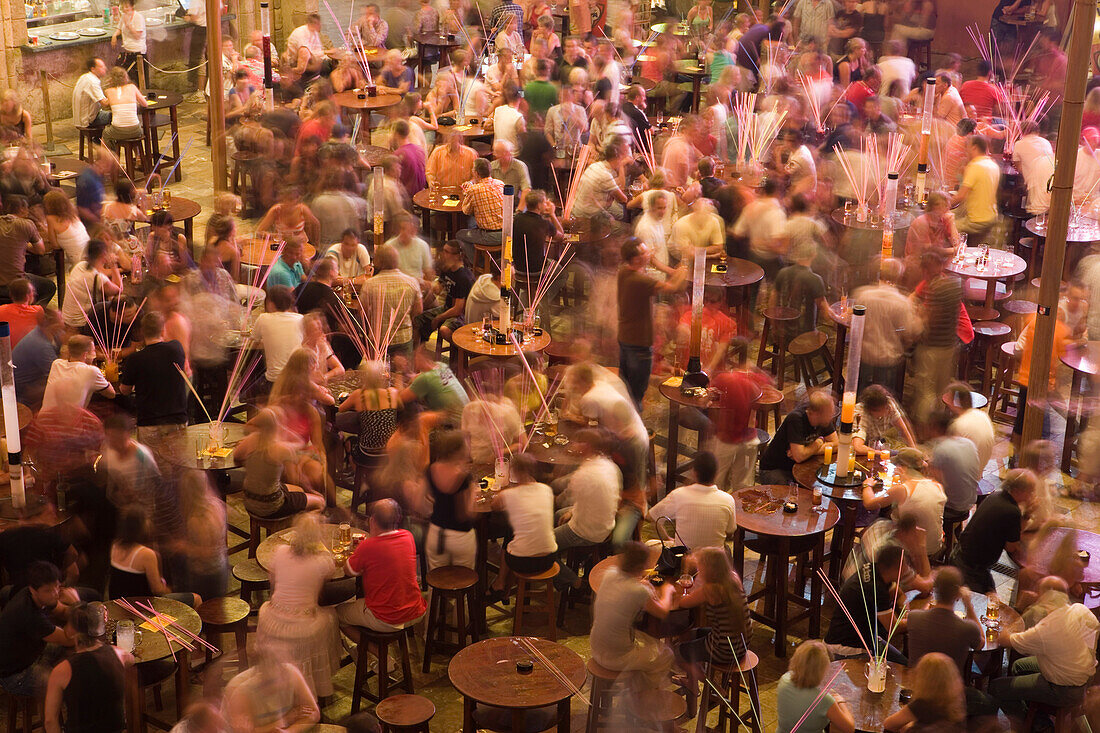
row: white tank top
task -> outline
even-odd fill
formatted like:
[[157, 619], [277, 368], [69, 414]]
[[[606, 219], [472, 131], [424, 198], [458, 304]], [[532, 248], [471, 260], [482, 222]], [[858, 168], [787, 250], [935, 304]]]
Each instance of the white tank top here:
[[[111, 99], [110, 97], [112, 118], [111, 123], [115, 128], [124, 128], [137, 127], [141, 125], [137, 111], [137, 103], [130, 94], [122, 95], [120, 92], [129, 88], [124, 86], [121, 90], [116, 91], [112, 90]], [[116, 102], [113, 100], [120, 97], [130, 101]]]

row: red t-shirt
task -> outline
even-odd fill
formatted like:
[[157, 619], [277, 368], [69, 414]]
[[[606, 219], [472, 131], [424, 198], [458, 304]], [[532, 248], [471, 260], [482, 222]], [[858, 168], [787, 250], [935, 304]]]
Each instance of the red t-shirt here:
[[321, 118], [314, 118], [302, 124], [296, 143], [296, 154], [300, 151], [302, 143], [311, 136], [316, 136], [324, 143], [330, 139], [332, 134], [333, 122], [320, 119]]
[[7, 321], [10, 325], [11, 346], [14, 348], [23, 337], [37, 326], [38, 317], [43, 311], [42, 306], [9, 303], [0, 306], [0, 321]]
[[748, 430], [753, 404], [761, 393], [761, 387], [769, 381], [765, 375], [748, 371], [719, 372], [712, 379], [710, 384], [720, 392], [717, 407], [713, 412], [715, 416], [714, 424], [716, 437], [724, 443], [742, 443], [750, 436]]
[[355, 572], [361, 574], [365, 606], [380, 620], [386, 623], [396, 625], [414, 620], [425, 614], [426, 606], [417, 582], [416, 567], [416, 551], [413, 536], [406, 530], [397, 530], [392, 532], [363, 539], [349, 559], [348, 564]]
[[[711, 363], [717, 346], [732, 339], [737, 334], [737, 324], [735, 320], [718, 308], [704, 306], [701, 317], [700, 359], [703, 365]], [[690, 337], [679, 349], [680, 367], [686, 367], [690, 346]], [[690, 307], [685, 309], [679, 320], [679, 325], [690, 330], [692, 323], [692, 311]]]
[[975, 79], [963, 83], [958, 91], [966, 107], [973, 106], [978, 118], [987, 118], [992, 116], [994, 109], [1000, 104], [1000, 93], [996, 86], [984, 80]]
[[874, 95], [874, 91], [866, 84], [861, 80], [851, 84], [845, 94], [845, 98], [853, 105], [861, 116], [863, 113], [863, 103], [869, 98]]

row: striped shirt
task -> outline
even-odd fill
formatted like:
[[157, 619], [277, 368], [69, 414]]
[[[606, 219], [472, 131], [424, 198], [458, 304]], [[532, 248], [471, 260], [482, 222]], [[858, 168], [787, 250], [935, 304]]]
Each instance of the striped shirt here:
[[924, 335], [923, 344], [928, 347], [947, 347], [956, 345], [960, 303], [962, 299], [962, 282], [956, 277], [942, 274], [926, 284], [921, 297], [925, 318], [926, 330]]
[[366, 318], [382, 333], [386, 332], [391, 322], [399, 323], [389, 345], [408, 344], [412, 339], [411, 309], [414, 304], [420, 301], [421, 296], [418, 282], [398, 270], [385, 270], [368, 279], [362, 289], [361, 295], [364, 307], [367, 312]]
[[741, 605], [741, 617], [737, 618], [729, 604], [707, 602], [705, 606], [706, 623], [710, 628], [710, 632], [706, 639], [706, 646], [709, 658], [715, 663], [723, 665], [731, 665], [744, 659], [747, 649], [747, 639], [751, 632], [751, 619], [750, 610], [742, 592]]

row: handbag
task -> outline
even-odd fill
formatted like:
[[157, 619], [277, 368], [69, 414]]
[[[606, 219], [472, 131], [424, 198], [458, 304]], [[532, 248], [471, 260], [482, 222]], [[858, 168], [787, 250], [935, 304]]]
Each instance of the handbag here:
[[[670, 535], [665, 525], [671, 525], [673, 520], [663, 515], [656, 520], [656, 532], [662, 543], [662, 548], [655, 569], [658, 574], [669, 579], [679, 577], [682, 572], [682, 560], [689, 552], [688, 548], [679, 537], [674, 528]], [[678, 544], [670, 544], [674, 536]]]

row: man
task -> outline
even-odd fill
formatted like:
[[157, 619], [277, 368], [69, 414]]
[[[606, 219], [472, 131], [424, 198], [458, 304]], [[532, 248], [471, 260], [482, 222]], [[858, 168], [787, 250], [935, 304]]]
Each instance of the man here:
[[991, 419], [986, 411], [973, 408], [972, 397], [969, 387], [960, 381], [949, 385], [946, 390], [948, 397], [948, 408], [954, 416], [948, 431], [948, 435], [965, 437], [972, 441], [977, 449], [980, 467], [983, 471], [992, 457], [993, 450], [996, 439], [996, 432]]
[[905, 56], [905, 45], [899, 40], [892, 39], [885, 42], [883, 49], [883, 54], [879, 59], [877, 65], [881, 73], [881, 87], [888, 95], [891, 91], [893, 84], [897, 81], [901, 81], [901, 97], [908, 95], [913, 82], [917, 74], [917, 70], [913, 60]]
[[913, 354], [913, 385], [914, 401], [911, 413], [919, 423], [926, 420], [936, 405], [956, 370], [958, 336], [957, 327], [962, 299], [962, 284], [956, 276], [945, 271], [943, 258], [937, 252], [925, 252], [921, 259], [922, 287], [918, 296], [915, 292], [913, 298], [924, 324], [923, 335]]
[[398, 270], [418, 282], [422, 293], [429, 292], [435, 276], [435, 266], [430, 246], [426, 240], [419, 236], [419, 223], [416, 217], [407, 212], [401, 212], [395, 220], [396, 235], [384, 243], [395, 251], [398, 261]]
[[545, 116], [550, 108], [558, 103], [559, 95], [556, 86], [549, 80], [552, 68], [552, 63], [549, 59], [541, 58], [535, 61], [535, 77], [524, 86], [524, 98], [527, 102], [529, 114], [541, 118]]
[[718, 392], [717, 404], [712, 407], [714, 438], [713, 450], [717, 463], [716, 483], [722, 490], [730, 492], [752, 485], [759, 451], [759, 439], [755, 430], [749, 425], [754, 403], [760, 395], [766, 378], [760, 373], [744, 369], [731, 369], [713, 372], [710, 385]]
[[723, 221], [716, 212], [712, 202], [702, 197], [699, 184], [691, 184], [684, 193], [684, 202], [688, 208], [688, 212], [679, 218], [672, 226], [670, 238], [672, 243], [679, 251], [679, 257], [683, 260], [692, 260], [695, 256], [716, 257], [725, 254], [725, 229]]
[[501, 274], [500, 266], [497, 261], [490, 259], [486, 272], [478, 276], [471, 287], [466, 300], [464, 315], [465, 322], [473, 324], [481, 323], [486, 316], [494, 320], [500, 318], [503, 306]]
[[736, 64], [741, 68], [742, 80], [742, 91], [747, 91], [755, 87], [761, 65], [761, 49], [765, 41], [779, 41], [786, 30], [786, 23], [782, 20], [777, 18], [773, 20], [768, 18], [769, 24], [757, 23], [744, 32], [738, 41], [736, 57]]
[[303, 83], [322, 73], [326, 61], [326, 53], [321, 37], [321, 19], [318, 13], [310, 13], [307, 17], [305, 24], [294, 29], [287, 39], [287, 53], [293, 65], [293, 73], [302, 79]]
[[716, 485], [717, 463], [713, 453], [705, 450], [697, 452], [693, 464], [695, 483], [676, 488], [650, 509], [649, 520], [656, 522], [664, 516], [676, 522], [676, 534], [691, 551], [707, 547], [724, 548], [727, 540], [731, 539], [737, 527], [735, 499]]
[[[46, 249], [37, 227], [31, 217], [26, 197], [18, 195], [5, 195], [4, 200], [4, 215], [0, 217], [0, 297], [6, 296], [13, 303], [20, 303], [22, 307], [30, 307], [30, 302], [36, 302], [37, 306], [48, 304], [57, 290], [52, 280], [26, 271], [26, 253], [45, 254]], [[16, 281], [33, 284], [33, 290], [28, 284], [29, 293], [21, 291], [18, 300], [10, 289]], [[32, 298], [35, 292], [39, 294], [36, 301]]]
[[102, 88], [102, 80], [106, 75], [108, 70], [103, 58], [93, 57], [86, 61], [86, 72], [80, 76], [73, 87], [72, 98], [73, 122], [75, 127], [90, 127], [102, 130], [111, 120], [110, 106], [104, 95]]
[[[980, 651], [984, 645], [984, 631], [972, 604], [970, 590], [962, 584], [962, 576], [956, 568], [946, 565], [937, 571], [933, 586], [933, 603], [925, 610], [910, 610], [908, 619], [909, 662], [914, 666], [926, 653], [941, 653], [951, 658], [957, 666], [961, 675], [967, 675], [966, 665], [971, 651]], [[961, 598], [966, 618], [961, 620], [955, 613], [955, 605]]]
[[[1100, 624], [1089, 608], [1080, 603], [1068, 604], [1068, 597], [1061, 606], [1051, 612], [1032, 628], [1016, 633], [1008, 632], [1003, 626], [998, 635], [998, 644], [1027, 656], [1013, 663], [1010, 676], [994, 679], [989, 684], [989, 692], [999, 708], [1010, 716], [1021, 718], [1026, 714], [1026, 703], [1038, 703], [1060, 708], [1072, 707], [1082, 701], [1087, 687], [1096, 669], [1096, 644]], [[1067, 590], [1064, 579], [1055, 581], [1063, 593]]]
[[337, 264], [337, 271], [340, 281], [349, 282], [360, 288], [373, 271], [370, 256], [365, 246], [360, 242], [359, 235], [356, 229], [348, 229], [341, 233], [340, 241], [329, 248], [325, 256], [334, 260]]
[[96, 356], [92, 341], [89, 337], [78, 334], [70, 337], [67, 343], [67, 359], [58, 359], [53, 363], [47, 382], [43, 399], [42, 409], [66, 406], [86, 408], [93, 393], [98, 393], [109, 399], [115, 397], [115, 391], [102, 372], [93, 362]]
[[973, 109], [975, 118], [988, 121], [998, 113], [1002, 102], [1001, 93], [992, 80], [992, 67], [987, 59], [978, 59], [976, 77], [963, 83], [959, 90], [959, 94], [964, 104], [968, 110]]
[[[525, 276], [525, 281], [541, 283], [548, 264], [547, 253], [551, 239], [563, 233], [562, 226], [556, 214], [556, 207], [541, 190], [531, 189], [525, 193], [521, 210], [516, 213], [513, 220], [513, 264], [517, 273]], [[553, 281], [545, 285], [539, 306], [548, 306], [554, 302], [565, 281], [565, 271], [569, 269], [568, 265], [555, 275]], [[530, 303], [533, 293], [529, 286], [516, 284], [523, 294], [524, 302]]]
[[964, 215], [956, 217], [956, 226], [959, 231], [968, 234], [968, 243], [971, 247], [989, 243], [989, 238], [998, 217], [997, 196], [1000, 177], [1000, 167], [988, 156], [988, 141], [983, 135], [971, 135], [967, 149], [969, 161], [964, 169], [962, 184], [952, 199], [952, 207], [965, 203]]
[[600, 160], [590, 165], [584, 170], [578, 183], [572, 214], [581, 218], [588, 218], [604, 212], [617, 219], [622, 219], [625, 214], [625, 205], [629, 200], [625, 193], [625, 166], [628, 161], [628, 148], [622, 141], [616, 140], [606, 144], [600, 155]]
[[650, 145], [649, 132], [652, 128], [646, 110], [646, 92], [642, 86], [635, 84], [628, 89], [622, 109], [622, 115], [625, 119], [631, 131], [631, 142], [639, 150], [652, 153]]
[[904, 268], [899, 259], [888, 258], [881, 263], [879, 283], [862, 287], [854, 291], [852, 299], [854, 303], [865, 306], [864, 333], [859, 383], [884, 385], [897, 392], [904, 373], [907, 351], [921, 334], [923, 324], [909, 301], [896, 286]]
[[[581, 463], [567, 478], [565, 490], [558, 496], [557, 503], [564, 508], [558, 515], [558, 523], [554, 531], [558, 550], [564, 556], [568, 549], [576, 547], [594, 547], [609, 539], [615, 526], [622, 487], [622, 476], [620, 470], [608, 456], [609, 447], [603, 435], [596, 430], [584, 429], [576, 434], [571, 444], [577, 449]], [[575, 572], [568, 568], [564, 560], [559, 562], [561, 587], [567, 587], [579, 580]]]
[[877, 450], [878, 442], [897, 444], [899, 441], [910, 447], [915, 447], [917, 443], [908, 420], [890, 393], [882, 385], [873, 383], [864, 388], [855, 410], [855, 430], [852, 437], [852, 446], [857, 455], [864, 454], [869, 446]]
[[859, 0], [844, 0], [841, 7], [835, 10], [834, 18], [829, 27], [829, 45], [820, 49], [837, 59], [845, 54], [845, 48], [850, 38], [857, 36], [861, 32], [863, 24], [863, 15], [859, 10]]
[[793, 25], [793, 31], [792, 36], [800, 43], [812, 42], [816, 44], [817, 48], [823, 50], [827, 48], [830, 26], [835, 18], [835, 6], [831, 0], [799, 0], [796, 4], [791, 18]]
[[511, 14], [516, 17], [516, 29], [523, 29], [524, 25], [524, 12], [522, 6], [510, 0], [501, 0], [501, 3], [493, 9], [491, 16], [491, 25], [488, 33], [490, 40], [503, 28], [505, 24], [504, 20], [507, 14]]
[[12, 358], [15, 375], [16, 393], [18, 401], [36, 411], [40, 409], [49, 373], [60, 352], [61, 339], [64, 329], [59, 312], [49, 307], [41, 313], [36, 327], [12, 349]]
[[400, 507], [392, 498], [375, 501], [369, 508], [368, 537], [362, 540], [345, 565], [345, 571], [350, 575], [362, 578], [363, 597], [350, 600], [337, 606], [337, 613], [343, 631], [360, 643], [367, 643], [360, 639], [356, 627], [382, 632], [395, 632], [416, 624], [426, 612], [426, 606], [418, 585], [416, 548], [412, 533], [401, 528], [402, 515]]
[[515, 147], [506, 140], [498, 140], [493, 142], [493, 160], [490, 166], [491, 176], [505, 185], [511, 185], [518, 201], [522, 199], [523, 194], [531, 188], [530, 176], [526, 163], [515, 158]]
[[326, 320], [327, 328], [330, 332], [340, 331], [343, 322], [339, 314], [346, 312], [346, 307], [333, 290], [336, 280], [336, 260], [326, 257], [317, 261], [310, 279], [299, 288], [297, 295], [297, 310], [304, 315], [314, 311], [320, 311]]
[[699, 133], [700, 119], [692, 114], [683, 118], [675, 134], [666, 142], [661, 164], [666, 172], [666, 183], [670, 189], [687, 185], [690, 178], [696, 169], [699, 160], [702, 156], [696, 144]]
[[570, 85], [570, 76], [573, 69], [578, 68], [587, 70], [589, 66], [589, 61], [584, 48], [577, 36], [570, 35], [563, 40], [563, 51], [562, 58], [557, 67], [557, 80], [562, 86], [563, 90]]
[[367, 220], [368, 205], [363, 198], [342, 188], [342, 184], [333, 177], [327, 177], [322, 189], [309, 203], [309, 209], [319, 224], [319, 242], [324, 243], [338, 241], [344, 231], [351, 229], [358, 232], [363, 221]]
[[428, 157], [426, 165], [426, 177], [429, 188], [454, 190], [472, 179], [474, 163], [478, 158], [477, 152], [463, 144], [462, 132], [444, 132], [445, 144], [436, 146]]
[[652, 370], [654, 333], [653, 322], [653, 299], [657, 294], [678, 292], [687, 277], [686, 263], [682, 262], [679, 268], [665, 280], [658, 280], [647, 274], [646, 270], [651, 254], [648, 247], [637, 237], [628, 237], [621, 247], [621, 263], [617, 278], [619, 364], [620, 373], [636, 406], [640, 410]]
[[929, 559], [924, 550], [926, 533], [919, 525], [915, 514], [901, 513], [895, 520], [883, 517], [872, 522], [860, 535], [841, 571], [841, 581], [846, 580], [859, 571], [876, 562], [880, 551], [888, 545], [900, 546], [903, 550], [904, 563], [901, 575], [901, 588], [903, 593], [915, 590], [924, 596], [931, 592], [934, 580]]
[[588, 129], [587, 115], [584, 108], [576, 103], [577, 93], [572, 86], [567, 82], [562, 85], [559, 102], [548, 110], [544, 125], [544, 132], [549, 143], [562, 157], [572, 157], [573, 152], [581, 143], [581, 138]]
[[398, 255], [394, 247], [387, 244], [375, 249], [375, 275], [368, 279], [362, 288], [361, 299], [366, 318], [372, 323], [395, 324], [388, 350], [389, 354], [401, 353], [407, 356], [411, 353], [413, 346], [412, 318], [420, 314], [423, 310], [420, 286], [418, 282], [398, 269]]
[[822, 453], [826, 446], [837, 447], [838, 441], [834, 423], [836, 412], [836, 403], [830, 392], [818, 390], [810, 393], [808, 400], [788, 413], [780, 425], [760, 460], [760, 484], [786, 484], [794, 480], [792, 470], [795, 464], [804, 462]]
[[[900, 597], [891, 586], [897, 581], [903, 561], [903, 548], [898, 545], [888, 545], [882, 548], [866, 573], [857, 571], [843, 583], [838, 594], [847, 614], [838, 609], [832, 616], [824, 641], [835, 658], [852, 658], [865, 654], [865, 644], [874, 644], [873, 639], [878, 638], [878, 648], [886, 647], [886, 660], [907, 666], [906, 657], [891, 644], [886, 646], [886, 640], [894, 628], [899, 609], [895, 607], [895, 599]], [[897, 631], [903, 632], [907, 623], [902, 619], [897, 625]], [[854, 628], [849, 617], [855, 621]]]
[[861, 112], [863, 119], [865, 132], [877, 135], [885, 135], [896, 131], [896, 122], [882, 113], [881, 100], [877, 95], [870, 95], [863, 100]]
[[399, 179], [409, 199], [421, 190], [428, 187], [426, 172], [426, 155], [423, 147], [410, 139], [410, 126], [408, 120], [398, 119], [394, 124], [391, 144], [394, 149], [394, 154], [399, 160], [401, 173]]
[[282, 286], [293, 290], [305, 281], [305, 274], [304, 267], [309, 264], [303, 245], [298, 239], [286, 239], [280, 258], [271, 267], [264, 288], [270, 293], [273, 288]]
[[252, 334], [264, 351], [268, 388], [275, 382], [293, 351], [301, 346], [303, 338], [302, 315], [293, 311], [294, 305], [294, 297], [292, 291], [287, 286], [277, 286], [269, 289], [265, 303], [265, 312], [256, 317]]
[[65, 607], [59, 605], [60, 589], [60, 573], [55, 566], [47, 562], [35, 562], [27, 569], [27, 586], [13, 596], [0, 614], [0, 687], [10, 694], [42, 698], [45, 692], [45, 684], [52, 667], [62, 656], [64, 648], [74, 646], [74, 639], [64, 628]]
[[896, 515], [903, 513], [915, 515], [919, 526], [925, 531], [925, 554], [929, 557], [936, 555], [943, 547], [943, 509], [946, 499], [942, 486], [924, 475], [925, 459], [920, 450], [913, 448], [905, 448], [898, 452], [895, 462], [894, 480], [886, 490], [876, 492], [876, 484], [869, 482], [864, 484], [862, 491], [862, 503], [865, 510], [876, 511], [891, 508]]
[[781, 267], [780, 252], [784, 250], [786, 242], [787, 215], [778, 198], [778, 185], [774, 178], [768, 176], [761, 186], [759, 197], [745, 206], [733, 227], [732, 233], [734, 237], [748, 238], [749, 258], [765, 270], [765, 282], [773, 282]]
[[[208, 21], [207, 17], [205, 0], [187, 0], [184, 18], [191, 26], [191, 33], [188, 60], [188, 82], [194, 82], [200, 94], [205, 86], [206, 72], [202, 63], [205, 57]], [[215, 22], [220, 23], [221, 18], [215, 18]]]
[[1055, 155], [1051, 142], [1039, 134], [1039, 125], [1030, 119], [1021, 123], [1021, 135], [1013, 147], [1012, 159], [1024, 180], [1027, 192], [1025, 207], [1029, 214], [1038, 215], [1047, 212], [1050, 206], [1050, 191], [1047, 186], [1053, 181]]
[[948, 124], [954, 126], [966, 117], [966, 108], [961, 97], [950, 76], [945, 73], [936, 77], [934, 96], [934, 113], [936, 117], [943, 120]]
[[[9, 582], [0, 592], [5, 601], [29, 585], [28, 577], [31, 566], [38, 562], [47, 562], [60, 569], [62, 580], [61, 596], [67, 603], [79, 601], [80, 593], [71, 587], [78, 579], [80, 572], [77, 564], [78, 552], [63, 534], [61, 528], [51, 525], [48, 514], [41, 514], [22, 519], [0, 533], [0, 564]], [[94, 591], [84, 590], [94, 595]]]
[[[1064, 87], [1067, 71], [1067, 56], [1060, 46], [1061, 36], [1061, 29], [1045, 27], [1039, 32], [1037, 52], [1032, 58], [1032, 82], [1040, 89], [1049, 93], [1053, 99], [1060, 99], [1064, 92]], [[1055, 115], [1060, 116], [1060, 105], [1055, 104], [1051, 108]], [[1057, 121], [1054, 121], [1053, 127], [1057, 128]], [[1047, 119], [1047, 125], [1051, 124], [1051, 120]]]
[[468, 395], [448, 365], [436, 362], [433, 354], [422, 344], [415, 352], [414, 366], [418, 374], [398, 395], [404, 405], [421, 404], [428, 410], [437, 413], [434, 417], [434, 425], [460, 428], [463, 409], [469, 401]]
[[999, 561], [1002, 552], [1006, 551], [1021, 564], [1023, 548], [1021, 540], [1024, 513], [1023, 509], [1034, 501], [1037, 479], [1031, 471], [1023, 469], [1012, 469], [1006, 476], [1000, 489], [990, 495], [979, 505], [961, 535], [950, 560], [962, 572], [965, 584], [976, 592], [986, 593], [996, 589], [990, 569]]
[[460, 244], [455, 240], [447, 240], [440, 249], [440, 270], [437, 283], [433, 286], [436, 296], [443, 295], [443, 303], [416, 316], [413, 323], [418, 342], [427, 341], [431, 334], [438, 330], [440, 339], [448, 341], [454, 332], [465, 323], [464, 319], [466, 299], [474, 282], [474, 274], [465, 264]]
[[978, 451], [973, 441], [966, 437], [948, 434], [952, 417], [950, 412], [945, 409], [935, 409], [927, 426], [931, 436], [929, 444], [932, 450], [929, 464], [930, 476], [940, 482], [943, 487], [946, 498], [944, 509], [944, 531], [953, 524], [956, 528], [967, 519], [977, 499], [978, 485], [982, 471]]
[[815, 242], [803, 240], [788, 253], [794, 263], [781, 269], [776, 276], [770, 299], [771, 307], [781, 306], [793, 309], [799, 313], [799, 318], [794, 324], [788, 324], [788, 338], [792, 338], [800, 334], [815, 330], [819, 314], [832, 312], [825, 295], [826, 291], [822, 278], [810, 268], [817, 254], [817, 248]]
[[177, 340], [164, 341], [164, 317], [159, 313], [154, 311], [145, 314], [141, 321], [141, 331], [144, 347], [123, 359], [120, 377], [120, 393], [134, 396], [138, 440], [143, 443], [157, 446], [163, 438], [183, 432], [187, 424], [188, 390], [183, 371], [186, 365], [183, 346]]
[[[503, 222], [504, 183], [492, 177], [489, 160], [479, 158], [473, 163], [473, 179], [463, 184], [462, 189], [461, 207], [463, 212], [473, 216], [478, 229], [491, 232], [500, 230]], [[474, 261], [472, 248], [467, 254], [469, 260]]]

